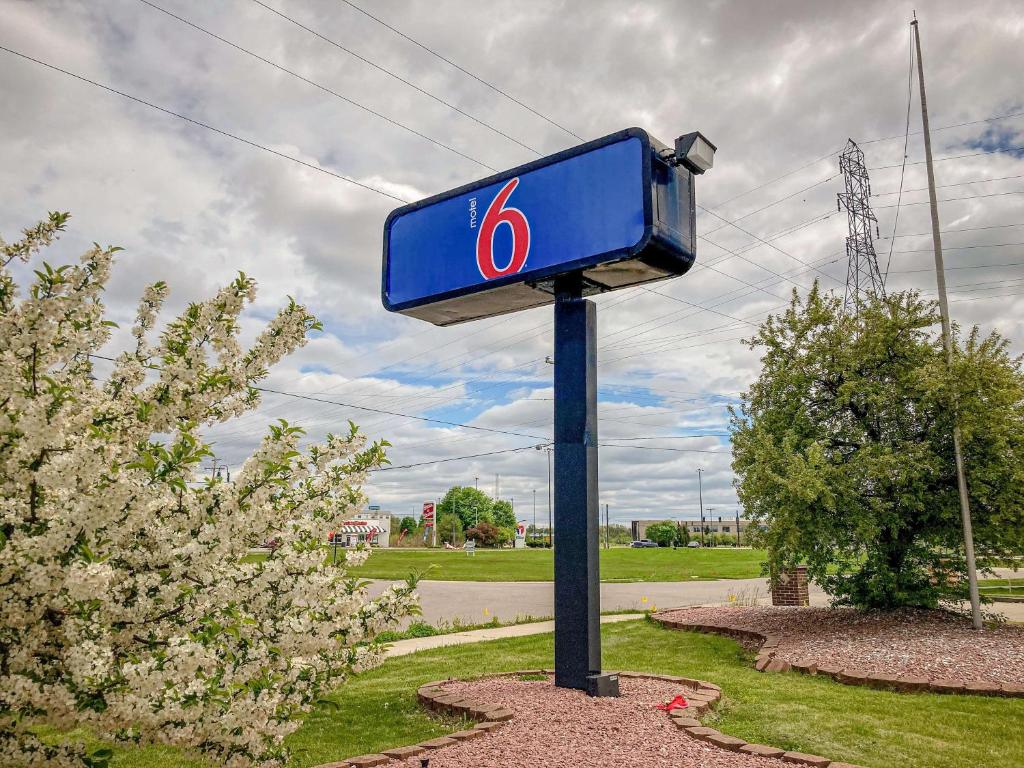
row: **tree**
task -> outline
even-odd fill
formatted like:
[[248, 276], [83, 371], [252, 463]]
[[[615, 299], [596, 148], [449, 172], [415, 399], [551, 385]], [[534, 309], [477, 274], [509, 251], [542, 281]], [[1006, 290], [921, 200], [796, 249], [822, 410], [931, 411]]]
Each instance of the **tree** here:
[[515, 529], [517, 522], [511, 502], [504, 500], [493, 501], [492, 507], [493, 521], [496, 526], [506, 528]]
[[677, 535], [677, 528], [676, 523], [669, 521], [662, 521], [649, 525], [646, 529], [646, 537], [660, 546], [658, 547], [666, 547], [671, 546]]
[[472, 487], [453, 486], [446, 494], [438, 506], [438, 513], [453, 513], [458, 515], [464, 528], [468, 528], [480, 521], [494, 522], [493, 511], [493, 502], [486, 494]]
[[468, 528], [465, 532], [465, 536], [467, 540], [472, 539], [482, 546], [489, 547], [497, 546], [501, 540], [501, 532], [499, 528], [491, 523], [487, 522], [481, 522], [477, 526]]
[[[610, 524], [608, 531], [609, 544], [629, 544], [632, 540], [632, 534], [629, 526], [618, 524]], [[602, 525], [602, 536], [604, 533], [604, 528]]]
[[460, 518], [453, 513], [438, 513], [437, 518], [437, 525], [438, 539], [456, 545], [461, 544], [465, 539], [463, 535], [464, 527]]
[[406, 516], [401, 519], [399, 526], [399, 531], [405, 531], [406, 535], [412, 534], [418, 527], [416, 519], [411, 516]]
[[964, 597], [967, 585], [950, 586], [944, 575], [965, 575], [962, 532], [952, 445], [953, 416], [958, 412], [963, 436], [975, 538], [981, 566], [1024, 552], [1024, 379], [1020, 359], [1009, 357], [1006, 340], [994, 333], [984, 337], [976, 327], [964, 339], [954, 338], [955, 360], [951, 371], [935, 328], [939, 321], [934, 304], [909, 291], [869, 301], [858, 314], [844, 313], [840, 301], [815, 288], [803, 302], [795, 296], [784, 315], [768, 318], [750, 344], [763, 351], [761, 373], [732, 415], [734, 467], [739, 495], [750, 520], [764, 530], [751, 530], [752, 538], [767, 548], [769, 573], [805, 560], [810, 574], [840, 603], [865, 607], [936, 606], [942, 596]]
[[678, 546], [684, 547], [688, 545], [690, 541], [690, 534], [686, 524], [677, 524], [675, 539], [675, 544]]
[[[28, 262], [64, 230], [68, 216], [56, 212], [11, 246], [0, 242], [0, 573], [0, 765], [100, 766], [108, 756], [73, 739], [41, 740], [40, 727], [68, 730], [80, 724], [110, 738], [178, 745], [204, 754], [210, 762], [229, 766], [278, 765], [287, 757], [282, 741], [311, 706], [349, 674], [381, 659], [373, 637], [415, 609], [413, 583], [397, 585], [372, 601], [343, 566], [326, 566], [321, 544], [326, 531], [366, 501], [360, 487], [366, 472], [384, 463], [386, 442], [369, 445], [354, 427], [303, 449], [303, 430], [282, 421], [271, 427], [256, 451], [228, 480], [200, 477], [200, 463], [211, 454], [201, 429], [253, 409], [260, 399], [255, 385], [276, 361], [304, 343], [306, 333], [320, 326], [305, 308], [291, 301], [245, 351], [239, 344], [239, 315], [255, 293], [254, 281], [242, 275], [207, 301], [189, 305], [151, 345], [150, 337], [168, 289], [160, 282], [146, 289], [137, 314], [132, 348], [115, 356], [104, 380], [97, 380], [94, 362], [112, 332], [101, 301], [117, 248], [91, 247], [76, 266], [41, 265], [29, 290], [21, 295], [9, 265], [16, 258]], [[266, 559], [249, 563], [247, 551], [271, 536], [280, 543]], [[345, 565], [361, 562], [369, 553], [365, 550], [349, 553]]]

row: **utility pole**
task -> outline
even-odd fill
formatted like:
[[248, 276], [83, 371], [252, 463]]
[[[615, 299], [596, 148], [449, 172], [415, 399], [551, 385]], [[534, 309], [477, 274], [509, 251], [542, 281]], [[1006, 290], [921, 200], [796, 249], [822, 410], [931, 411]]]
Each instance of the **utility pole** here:
[[[943, 340], [949, 369], [953, 368], [953, 353], [948, 305], [932, 155], [919, 27], [915, 12], [911, 25], [914, 32], [919, 80], [924, 142], [937, 281]], [[977, 578], [970, 506], [963, 457], [958, 413], [954, 409], [953, 442], [965, 548], [965, 552], [973, 625], [976, 630], [983, 629]]]
[[610, 537], [610, 517], [609, 506], [606, 502], [605, 507], [605, 549], [610, 549], [609, 535]]
[[478, 491], [479, 491], [479, 476], [475, 477], [475, 490]]
[[704, 511], [702, 499], [702, 474], [704, 470], [698, 467], [697, 471], [698, 475], [699, 495], [699, 500], [701, 524], [700, 530], [701, 536], [701, 543], [702, 549], [705, 545], [705, 539], [704, 535], [705, 521]]
[[740, 515], [738, 507], [736, 513], [736, 545], [738, 549], [741, 545], [740, 540]]
[[499, 499], [500, 476], [499, 474], [495, 474], [495, 483], [494, 500], [495, 502]]
[[551, 445], [540, 444], [533, 447], [537, 450], [543, 450], [547, 452], [548, 466], [548, 547], [551, 548], [553, 544], [552, 539], [553, 526], [552, 525], [552, 486], [551, 482], [552, 476], [551, 468], [552, 450]]
[[533, 489], [533, 539], [535, 540], [537, 535], [536, 514], [536, 489]]

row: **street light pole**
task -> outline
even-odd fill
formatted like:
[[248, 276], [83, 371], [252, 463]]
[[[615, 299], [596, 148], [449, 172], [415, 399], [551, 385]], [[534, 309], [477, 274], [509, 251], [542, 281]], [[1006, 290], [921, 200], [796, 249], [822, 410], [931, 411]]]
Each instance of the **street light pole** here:
[[704, 522], [705, 520], [702, 497], [702, 474], [704, 470], [698, 467], [697, 471], [698, 475], [699, 495], [700, 514], [701, 522], [701, 543], [702, 549], [705, 545], [704, 528], [705, 527]]
[[548, 539], [548, 548], [553, 548], [553, 532], [552, 503], [552, 484], [551, 480], [552, 476], [552, 448], [547, 447], [548, 471], [548, 516], [549, 520]]
[[552, 488], [551, 481], [552, 477], [551, 468], [552, 447], [549, 445], [539, 444], [533, 447], [538, 451], [543, 450], [547, 452], [548, 466], [548, 547], [552, 549]]
[[[931, 146], [930, 133], [918, 21], [915, 17], [911, 23], [915, 39], [919, 80], [925, 155], [928, 184], [936, 274], [943, 341], [949, 369], [953, 368], [953, 353], [949, 312], [945, 278]], [[973, 626], [977, 631], [983, 628], [977, 577], [970, 505], [963, 457], [961, 433], [958, 415], [954, 409], [953, 442], [958, 487]]]
[[535, 541], [537, 532], [536, 527], [536, 489], [533, 489], [533, 538]]

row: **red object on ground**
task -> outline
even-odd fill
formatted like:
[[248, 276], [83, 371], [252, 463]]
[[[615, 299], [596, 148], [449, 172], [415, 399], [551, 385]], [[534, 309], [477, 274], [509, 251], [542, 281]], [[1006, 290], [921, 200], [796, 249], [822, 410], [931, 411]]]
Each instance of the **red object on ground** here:
[[676, 695], [670, 702], [657, 705], [657, 709], [669, 712], [676, 709], [684, 709], [688, 707], [688, 703], [682, 695]]

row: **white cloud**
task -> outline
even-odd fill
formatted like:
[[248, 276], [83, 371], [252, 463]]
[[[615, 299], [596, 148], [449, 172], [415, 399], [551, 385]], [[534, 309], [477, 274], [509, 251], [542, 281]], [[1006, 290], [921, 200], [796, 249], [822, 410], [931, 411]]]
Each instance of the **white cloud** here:
[[[896, 140], [863, 144], [871, 167], [900, 163], [906, 97], [908, 9], [882, 2], [754, 4], [500, 3], [484, 12], [478, 3], [389, 1], [371, 11], [587, 139], [637, 123], [664, 141], [698, 127], [720, 147], [715, 168], [698, 181], [698, 201], [762, 237], [821, 218], [765, 244], [702, 213], [698, 268], [656, 291], [717, 310], [718, 314], [640, 290], [599, 297], [602, 439], [723, 432], [725, 407], [755, 376], [758, 356], [740, 343], [754, 323], [816, 277], [834, 288], [845, 281], [845, 216], [832, 213], [840, 181], [834, 155], [728, 203], [736, 195], [856, 140], [899, 135]], [[164, 278], [172, 287], [171, 311], [213, 291], [241, 269], [260, 281], [260, 296], [243, 329], [250, 339], [289, 294], [306, 303], [325, 321], [327, 331], [273, 371], [267, 386], [330, 400], [549, 438], [551, 412], [551, 312], [548, 308], [442, 330], [384, 312], [379, 301], [381, 227], [395, 201], [211, 133], [1, 52], [0, 83], [8, 109], [0, 124], [1, 231], [9, 239], [51, 208], [73, 211], [72, 228], [58, 249], [68, 259], [93, 240], [127, 246], [107, 299], [114, 319], [129, 322], [143, 285]], [[486, 175], [488, 171], [132, 0], [104, 5], [0, 0], [0, 43], [405, 199], [417, 199]], [[182, 16], [497, 169], [528, 161], [534, 154], [252, 3], [237, 0], [226, 5], [160, 0]], [[1018, 79], [1024, 17], [1017, 3], [964, 4], [933, 2], [921, 13], [933, 127], [1024, 110]], [[1024, 201], [1017, 193], [943, 203], [944, 235], [955, 318], [1021, 337], [1024, 313], [1021, 245]], [[275, 0], [272, 6], [545, 154], [576, 143], [572, 137], [338, 2], [293, 3]], [[705, 505], [734, 509], [726, 439], [705, 437], [636, 443], [709, 453], [605, 447], [601, 459], [602, 502], [611, 503], [613, 518], [690, 516], [697, 505], [697, 467], [703, 467]], [[402, 465], [530, 446], [534, 438], [470, 430], [269, 394], [258, 414], [210, 432], [223, 459], [238, 460], [272, 418], [285, 417], [317, 436], [351, 418], [393, 443], [393, 462]], [[546, 499], [546, 454], [530, 449], [379, 473], [369, 487], [374, 499], [403, 512], [457, 482], [491, 489], [500, 473], [502, 495], [523, 503]], [[938, 163], [939, 179], [941, 199], [1019, 190], [1020, 179], [974, 182], [1024, 174], [1024, 158], [990, 154]], [[1024, 146], [1024, 118], [936, 132], [936, 155], [968, 154], [983, 136], [1004, 146]], [[889, 285], [934, 289], [927, 236], [897, 238]], [[928, 232], [927, 205], [902, 206], [900, 234]], [[900, 168], [873, 171], [875, 192], [896, 190]], [[904, 187], [924, 187], [924, 166], [910, 165]], [[882, 236], [891, 234], [894, 208], [878, 207]], [[921, 157], [920, 136], [910, 136], [910, 160]], [[925, 200], [923, 192], [908, 192], [903, 203]], [[746, 215], [787, 194], [786, 202]], [[877, 245], [886, 261], [889, 239]]]

